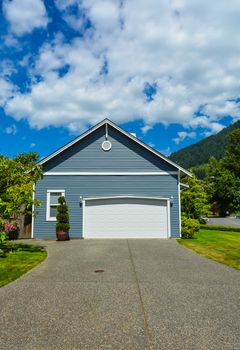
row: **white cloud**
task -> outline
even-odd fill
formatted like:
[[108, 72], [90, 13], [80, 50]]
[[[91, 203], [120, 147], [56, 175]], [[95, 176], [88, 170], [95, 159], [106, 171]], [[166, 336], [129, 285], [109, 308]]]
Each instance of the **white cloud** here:
[[31, 143], [30, 146], [30, 148], [33, 148], [37, 145], [35, 143]]
[[155, 148], [155, 144], [151, 142], [149, 142], [148, 145], [153, 148]]
[[76, 0], [55, 0], [55, 3], [57, 7], [61, 10], [64, 10], [70, 6], [73, 5], [77, 4], [78, 1]]
[[46, 10], [44, 4], [42, 0], [3, 0], [3, 11], [5, 16], [10, 23], [11, 31], [18, 36], [28, 33], [32, 32], [33, 29], [37, 28], [46, 27], [48, 22]]
[[188, 138], [192, 139], [196, 137], [196, 132], [192, 132], [180, 131], [182, 132], [177, 132], [178, 136], [178, 137], [173, 139], [173, 141], [177, 144], [178, 144], [183, 141], [187, 138]]
[[168, 155], [169, 157], [172, 152], [170, 148], [170, 147], [165, 148], [167, 149], [160, 150], [160, 154], [161, 153], [166, 156], [168, 157]]
[[240, 119], [240, 104], [233, 101], [225, 101], [219, 100], [221, 101], [217, 101], [217, 103], [210, 103], [205, 107], [204, 111], [207, 115], [214, 116], [217, 118], [220, 118], [226, 116], [232, 116], [236, 119]]
[[0, 76], [3, 77], [8, 77], [12, 75], [14, 72], [15, 74], [17, 70], [13, 64], [12, 61], [5, 59], [4, 59], [0, 61]]
[[[232, 0], [231, 7], [226, 1], [219, 4], [205, 0], [191, 2], [184, 0], [174, 0], [167, 2], [155, 0], [137, 0], [127, 1], [105, 0], [100, 3], [96, 0], [57, 0], [57, 4], [63, 15], [67, 15], [69, 6], [74, 4], [79, 7], [79, 15], [74, 20], [82, 21], [83, 11], [93, 25], [83, 36], [68, 43], [60, 36], [42, 47], [35, 62], [32, 85], [27, 93], [16, 92], [13, 99], [8, 100], [5, 111], [17, 119], [26, 118], [32, 127], [41, 128], [51, 125], [64, 126], [73, 132], [83, 130], [89, 123], [93, 124], [107, 116], [119, 123], [139, 119], [144, 121], [142, 132], [146, 132], [157, 123], [169, 124], [174, 123], [182, 124], [187, 128], [202, 128], [214, 133], [222, 127], [220, 121], [226, 114], [236, 119], [240, 118], [239, 104], [235, 101], [240, 92], [240, 46], [232, 39], [240, 29], [240, 9], [238, 0]], [[156, 92], [149, 103], [143, 92], [146, 83], [156, 86]], [[195, 116], [199, 108], [204, 116]], [[34, 75], [41, 76], [40, 81], [34, 79]], [[65, 74], [59, 74], [60, 69], [65, 70]]]
[[12, 125], [4, 129], [4, 131], [5, 133], [11, 135], [9, 134], [14, 135], [17, 133], [17, 128], [15, 124]]
[[5, 107], [6, 104], [9, 99], [14, 96], [15, 90], [15, 88], [12, 83], [7, 80], [7, 78], [1, 78], [0, 76], [0, 105], [1, 107]]
[[144, 135], [148, 133], [148, 130], [149, 132], [152, 128], [152, 126], [148, 125], [144, 125], [141, 129], [141, 130]]
[[9, 33], [3, 37], [3, 41], [5, 46], [10, 47], [14, 47], [16, 49], [20, 47], [19, 43], [15, 36], [11, 33]]
[[212, 123], [207, 127], [211, 130], [205, 130], [203, 133], [204, 136], [207, 137], [217, 133], [221, 131], [225, 126], [219, 123], [214, 122]]
[[184, 125], [187, 127], [187, 126], [191, 128], [195, 129], [199, 127], [206, 129], [210, 129], [205, 132], [206, 137], [207, 136], [220, 132], [225, 126], [217, 122], [213, 121], [216, 117], [216, 115], [213, 116], [215, 117], [210, 118], [206, 116], [200, 116], [195, 118], [190, 121], [188, 125]]

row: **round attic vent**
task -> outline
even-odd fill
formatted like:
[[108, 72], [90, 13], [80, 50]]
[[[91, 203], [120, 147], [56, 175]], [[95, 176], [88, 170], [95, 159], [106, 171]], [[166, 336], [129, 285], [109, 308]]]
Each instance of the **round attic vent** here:
[[102, 142], [102, 149], [105, 151], [109, 151], [111, 149], [112, 145], [110, 141], [106, 140]]

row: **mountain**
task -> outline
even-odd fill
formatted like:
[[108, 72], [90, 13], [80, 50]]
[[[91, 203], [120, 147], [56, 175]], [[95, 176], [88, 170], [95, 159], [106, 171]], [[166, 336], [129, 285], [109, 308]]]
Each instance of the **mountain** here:
[[209, 158], [212, 156], [219, 160], [223, 156], [224, 150], [228, 142], [228, 138], [230, 133], [234, 130], [240, 127], [240, 120], [225, 128], [218, 133], [214, 135], [208, 137], [196, 143], [191, 145], [171, 154], [169, 158], [181, 166], [187, 169], [192, 167], [197, 166], [208, 163]]

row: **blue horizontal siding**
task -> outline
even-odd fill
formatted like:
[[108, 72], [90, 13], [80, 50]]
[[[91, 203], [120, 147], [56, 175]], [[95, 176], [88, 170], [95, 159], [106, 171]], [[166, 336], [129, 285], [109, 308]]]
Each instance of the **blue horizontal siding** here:
[[94, 131], [94, 132], [48, 161], [43, 167], [44, 171], [75, 172], [81, 171], [85, 172], [92, 171], [90, 172], [109, 171], [176, 171], [177, 169], [167, 162], [149, 151], [112, 127], [108, 127], [109, 139], [112, 143], [112, 149], [107, 152], [103, 152], [101, 145], [105, 138], [105, 125]]
[[124, 175], [122, 176], [46, 176], [36, 184], [36, 198], [42, 202], [42, 206], [36, 209], [38, 213], [34, 222], [34, 237], [42, 238], [47, 237], [55, 237], [55, 222], [50, 222], [46, 221], [46, 206], [47, 190], [58, 189], [65, 189], [65, 195], [69, 208], [71, 229], [70, 230], [71, 237], [82, 237], [82, 208], [79, 202], [80, 196], [87, 197], [91, 197], [123, 195], [152, 196], [169, 198], [173, 195], [174, 202], [171, 208], [171, 237], [179, 237], [178, 186], [177, 175], [166, 175], [158, 176], [154, 175], [142, 176], [130, 176]]

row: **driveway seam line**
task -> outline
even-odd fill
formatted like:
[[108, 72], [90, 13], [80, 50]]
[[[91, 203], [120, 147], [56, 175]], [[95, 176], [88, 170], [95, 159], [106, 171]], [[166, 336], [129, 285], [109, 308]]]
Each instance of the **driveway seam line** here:
[[141, 293], [141, 291], [138, 279], [134, 262], [132, 253], [129, 242], [127, 239], [127, 244], [129, 252], [130, 259], [132, 266], [134, 275], [136, 282], [138, 292], [142, 311], [144, 320], [144, 325], [145, 331], [147, 338], [147, 349], [149, 350], [151, 349], [152, 337], [149, 327], [146, 314]]

